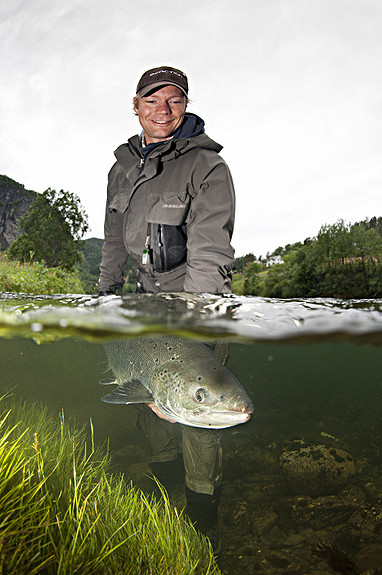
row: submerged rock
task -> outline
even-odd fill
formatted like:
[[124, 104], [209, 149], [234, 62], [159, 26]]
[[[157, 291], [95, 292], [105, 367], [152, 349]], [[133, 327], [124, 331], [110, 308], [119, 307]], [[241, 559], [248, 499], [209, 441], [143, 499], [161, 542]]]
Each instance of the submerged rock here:
[[334, 545], [330, 544], [318, 543], [315, 549], [315, 553], [319, 556], [323, 557], [331, 569], [336, 572], [341, 573], [344, 575], [360, 575], [361, 571], [352, 559]]
[[316, 498], [312, 498], [308, 496], [304, 497], [298, 497], [292, 507], [291, 514], [292, 519], [297, 525], [308, 526], [316, 530], [332, 526], [343, 524], [349, 518], [356, 508], [356, 504], [352, 504], [334, 495], [320, 496]]
[[347, 534], [354, 543], [357, 544], [365, 542], [370, 543], [379, 538], [380, 538], [382, 521], [382, 506], [378, 505], [372, 506], [373, 505], [368, 505], [357, 510], [351, 517], [347, 525]]
[[278, 519], [278, 514], [270, 508], [264, 508], [266, 509], [259, 508], [261, 509], [256, 509], [252, 515], [251, 520], [255, 533], [261, 536], [265, 533], [269, 532], [275, 524]]
[[283, 451], [280, 457], [281, 470], [289, 485], [295, 493], [304, 493], [315, 496], [335, 493], [347, 483], [349, 479], [355, 472], [355, 464], [354, 459], [350, 454], [343, 450], [336, 447], [327, 447], [323, 445], [305, 446], [297, 443], [293, 448]]

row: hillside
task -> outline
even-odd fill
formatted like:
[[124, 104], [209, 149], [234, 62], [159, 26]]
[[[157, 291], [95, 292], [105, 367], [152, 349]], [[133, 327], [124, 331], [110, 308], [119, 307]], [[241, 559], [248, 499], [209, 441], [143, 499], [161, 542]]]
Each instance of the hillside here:
[[25, 189], [23, 185], [4, 175], [0, 175], [0, 250], [6, 250], [16, 238], [21, 234], [17, 224], [18, 219], [24, 215], [35, 200], [37, 193], [33, 191]]
[[[18, 226], [18, 220], [25, 215], [37, 197], [37, 192], [25, 189], [24, 185], [21, 184], [4, 175], [0, 175], [0, 251], [6, 251], [12, 243], [21, 233], [21, 231]], [[96, 285], [99, 274], [99, 265], [101, 258], [101, 252], [103, 243], [103, 239], [93, 238], [82, 241], [81, 253], [82, 251], [84, 258], [80, 265], [78, 266], [81, 280], [87, 292], [92, 293], [96, 293], [97, 289]]]
[[102, 254], [103, 239], [95, 238], [90, 238], [81, 242], [81, 252], [83, 255], [83, 259], [78, 268], [81, 281], [86, 293], [98, 293], [98, 288], [97, 284], [100, 270], [99, 270]]

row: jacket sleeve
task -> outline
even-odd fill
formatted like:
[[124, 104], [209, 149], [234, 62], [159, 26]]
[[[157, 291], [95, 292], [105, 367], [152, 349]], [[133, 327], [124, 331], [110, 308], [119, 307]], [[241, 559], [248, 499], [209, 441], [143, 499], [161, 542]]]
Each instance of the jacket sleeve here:
[[188, 292], [231, 293], [231, 276], [234, 257], [234, 251], [231, 245], [231, 239], [233, 231], [235, 210], [235, 194], [231, 174], [226, 164], [217, 153], [208, 159], [208, 167], [198, 184], [198, 188], [192, 201], [187, 223], [187, 267], [184, 290]]
[[100, 292], [114, 292], [123, 286], [124, 282], [124, 270], [127, 263], [128, 256], [123, 239], [123, 231], [124, 213], [110, 207], [110, 205], [113, 195], [113, 189], [111, 185], [113, 181], [113, 167], [109, 175], [108, 197], [106, 207], [104, 230], [105, 241], [102, 250], [102, 258], [100, 268], [99, 288]]

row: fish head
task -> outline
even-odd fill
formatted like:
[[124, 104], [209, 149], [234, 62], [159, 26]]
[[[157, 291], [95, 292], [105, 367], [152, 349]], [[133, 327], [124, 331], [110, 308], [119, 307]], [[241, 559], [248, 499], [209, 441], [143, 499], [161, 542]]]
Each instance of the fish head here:
[[254, 405], [249, 397], [234, 375], [212, 356], [208, 358], [200, 358], [197, 362], [191, 363], [180, 360], [172, 360], [161, 365], [154, 376], [155, 394], [155, 404], [162, 413], [173, 420], [186, 425], [205, 428], [224, 428], [247, 422], [254, 410]]

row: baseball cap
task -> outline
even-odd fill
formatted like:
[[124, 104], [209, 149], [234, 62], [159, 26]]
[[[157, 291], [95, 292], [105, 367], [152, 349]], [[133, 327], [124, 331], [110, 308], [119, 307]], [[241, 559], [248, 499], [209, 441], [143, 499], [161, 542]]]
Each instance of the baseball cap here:
[[188, 92], [188, 82], [186, 74], [179, 70], [168, 66], [163, 66], [148, 70], [143, 74], [138, 83], [136, 91], [137, 95], [143, 97], [157, 87], [167, 85], [173, 85], [177, 87], [187, 96]]

